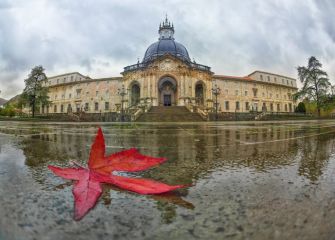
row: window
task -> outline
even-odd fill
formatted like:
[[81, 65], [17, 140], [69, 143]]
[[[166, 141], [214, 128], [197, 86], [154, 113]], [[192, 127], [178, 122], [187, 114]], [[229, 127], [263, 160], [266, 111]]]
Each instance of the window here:
[[89, 94], [88, 90], [86, 93], [87, 97]]
[[96, 96], [98, 96], [99, 92], [100, 91], [96, 91]]
[[66, 82], [66, 78], [64, 78], [63, 81], [64, 84]]
[[85, 103], [85, 105], [84, 110], [87, 111], [89, 110], [89, 103]]
[[280, 104], [277, 104], [277, 112], [280, 112]]
[[267, 76], [268, 81], [270, 82], [270, 76]]
[[236, 103], [236, 109], [237, 111], [240, 110], [240, 102], [238, 100]]
[[287, 104], [285, 104], [285, 112], [287, 112]]
[[282, 79], [282, 84], [284, 84], [284, 79]]
[[105, 110], [109, 110], [109, 102], [105, 102]]
[[59, 84], [59, 79], [57, 79], [57, 84]]
[[274, 79], [274, 82], [277, 82], [276, 76]]
[[258, 89], [257, 88], [253, 88], [253, 93], [254, 97], [258, 97], [257, 96]]
[[260, 75], [260, 78], [263, 82], [263, 75]]
[[64, 111], [64, 107], [65, 106], [61, 105], [61, 110], [60, 110], [62, 114]]
[[71, 100], [72, 95], [70, 92], [69, 97]]
[[245, 96], [248, 96], [248, 91], [245, 91]]
[[287, 79], [287, 85], [289, 85], [289, 81]]
[[99, 110], [99, 106], [98, 102], [95, 102], [95, 111], [98, 111]]
[[229, 101], [225, 101], [225, 109], [228, 110], [229, 110]]
[[65, 99], [65, 94], [62, 94], [62, 99]]
[[263, 91], [262, 96], [265, 97], [265, 93]]
[[245, 108], [248, 112], [250, 109], [250, 107], [249, 102], [245, 102]]
[[71, 83], [73, 80], [73, 76], [71, 76]]
[[278, 99], [279, 98], [279, 94], [276, 94], [276, 98]]
[[81, 93], [81, 89], [76, 89], [76, 97], [79, 98], [80, 98]]
[[54, 113], [58, 112], [57, 111], [57, 105], [54, 105]]
[[273, 103], [270, 103], [270, 111], [273, 112]]
[[54, 99], [56, 100], [57, 98], [57, 94], [56, 94]]
[[238, 96], [238, 92], [240, 91], [236, 90], [235, 91], [235, 95]]
[[67, 112], [72, 112], [72, 108], [70, 103], [69, 105], [68, 103]]

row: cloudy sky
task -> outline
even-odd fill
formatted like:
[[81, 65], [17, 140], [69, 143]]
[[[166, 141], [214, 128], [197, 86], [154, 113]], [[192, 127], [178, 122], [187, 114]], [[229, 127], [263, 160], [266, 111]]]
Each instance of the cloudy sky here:
[[175, 39], [185, 45], [191, 57], [199, 63], [210, 66], [216, 74], [244, 76], [256, 69], [297, 77], [296, 66], [307, 65], [307, 60], [312, 54], [321, 61], [333, 84], [335, 79], [335, 1], [329, 0], [210, 0], [203, 1], [189, 0], [124, 0], [120, 1], [102, 0], [0, 0], [0, 97], [9, 98], [21, 92], [24, 86], [24, 80], [34, 65], [43, 65], [48, 76], [77, 71], [94, 78], [118, 76], [125, 66], [136, 63], [138, 58], [142, 59], [146, 48], [158, 38], [158, 25], [164, 18], [166, 13], [175, 26]]

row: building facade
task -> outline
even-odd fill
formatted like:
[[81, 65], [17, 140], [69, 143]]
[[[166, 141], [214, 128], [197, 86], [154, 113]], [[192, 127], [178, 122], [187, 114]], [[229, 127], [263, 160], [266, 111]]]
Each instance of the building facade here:
[[[159, 26], [159, 37], [158, 41], [150, 45], [146, 51], [142, 61], [125, 67], [120, 77], [115, 77], [99, 79], [94, 79], [76, 72], [50, 77], [45, 84], [49, 89], [50, 106], [42, 106], [41, 113], [50, 113], [84, 112], [91, 113], [117, 112], [121, 109], [132, 109], [155, 106], [186, 106], [190, 109], [200, 108], [204, 113], [212, 111], [217, 107], [218, 111], [225, 112], [247, 112], [251, 111], [294, 112], [295, 104], [292, 97], [297, 90], [296, 79], [276, 74], [260, 71], [256, 71], [244, 77], [237, 77], [221, 75], [215, 75], [208, 66], [191, 61], [187, 49], [174, 39], [174, 26], [166, 19]], [[213, 95], [213, 89], [220, 89], [220, 95]]]

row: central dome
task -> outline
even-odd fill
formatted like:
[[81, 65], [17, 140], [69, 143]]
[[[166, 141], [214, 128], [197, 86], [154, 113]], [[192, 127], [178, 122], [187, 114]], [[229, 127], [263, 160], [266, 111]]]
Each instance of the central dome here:
[[174, 31], [174, 29], [173, 24], [170, 23], [167, 18], [166, 18], [164, 22], [160, 24], [159, 31], [160, 36], [158, 41], [150, 45], [146, 51], [143, 60], [144, 63], [152, 60], [156, 58], [165, 54], [170, 54], [184, 61], [190, 62], [191, 61], [187, 50], [183, 45], [175, 41], [173, 37]]
[[187, 49], [181, 44], [177, 42], [172, 39], [160, 39], [160, 40], [150, 45], [146, 51], [144, 57], [143, 62], [146, 62], [151, 60], [168, 53], [181, 59], [182, 60], [186, 61], [190, 61], [190, 58]]

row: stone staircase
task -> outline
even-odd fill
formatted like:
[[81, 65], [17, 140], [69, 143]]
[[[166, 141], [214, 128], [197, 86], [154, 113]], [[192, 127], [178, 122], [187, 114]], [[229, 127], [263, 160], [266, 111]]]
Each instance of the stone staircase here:
[[149, 112], [145, 113], [142, 114], [137, 120], [137, 122], [195, 122], [204, 121], [201, 116], [197, 113], [193, 113], [189, 111], [186, 107], [178, 106], [155, 106], [157, 107], [152, 107]]

